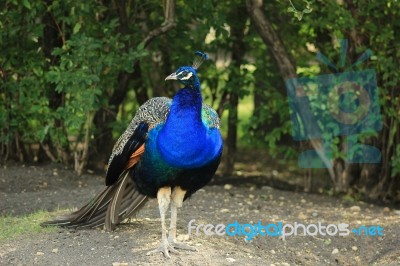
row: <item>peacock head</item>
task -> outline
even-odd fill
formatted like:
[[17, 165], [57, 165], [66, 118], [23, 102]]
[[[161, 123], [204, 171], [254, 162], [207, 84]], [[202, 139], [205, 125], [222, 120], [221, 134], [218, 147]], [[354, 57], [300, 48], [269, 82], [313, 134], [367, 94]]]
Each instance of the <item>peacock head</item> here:
[[166, 77], [165, 80], [177, 80], [181, 83], [186, 86], [193, 87], [197, 85], [199, 85], [199, 79], [197, 75], [197, 70], [204, 61], [208, 59], [208, 55], [202, 52], [198, 51], [196, 52], [195, 53], [196, 57], [192, 66], [184, 66], [179, 68], [173, 73]]

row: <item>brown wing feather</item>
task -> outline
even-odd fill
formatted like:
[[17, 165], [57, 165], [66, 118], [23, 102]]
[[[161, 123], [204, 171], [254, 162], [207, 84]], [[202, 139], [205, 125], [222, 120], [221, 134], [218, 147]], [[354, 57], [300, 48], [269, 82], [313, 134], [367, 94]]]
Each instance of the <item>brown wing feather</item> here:
[[145, 150], [145, 145], [143, 144], [131, 155], [126, 164], [125, 169], [126, 170], [131, 168], [139, 162], [141, 157]]

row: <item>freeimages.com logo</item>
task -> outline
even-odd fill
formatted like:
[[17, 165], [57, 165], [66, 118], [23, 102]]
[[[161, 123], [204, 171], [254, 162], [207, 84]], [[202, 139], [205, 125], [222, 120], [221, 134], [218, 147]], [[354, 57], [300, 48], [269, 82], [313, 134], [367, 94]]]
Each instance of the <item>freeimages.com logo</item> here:
[[[347, 136], [346, 163], [380, 163], [381, 159], [380, 150], [373, 146], [357, 143], [359, 134], [379, 131], [382, 127], [382, 122], [380, 112], [379, 98], [375, 72], [372, 68], [360, 71], [347, 71], [339, 73], [338, 69], [344, 67], [345, 63], [348, 40], [341, 40], [341, 57], [338, 67], [321, 53], [316, 54], [318, 59], [333, 69], [337, 73], [316, 76], [290, 79], [286, 80], [286, 85], [291, 116], [293, 138], [298, 141], [320, 139], [322, 143], [322, 151], [308, 150], [299, 155], [299, 167], [304, 168], [324, 168], [333, 166], [323, 162], [317, 154], [323, 152], [331, 163], [333, 155], [332, 147], [334, 138], [340, 136]], [[361, 55], [357, 61], [350, 66], [350, 70], [372, 56], [372, 51], [368, 50]]]

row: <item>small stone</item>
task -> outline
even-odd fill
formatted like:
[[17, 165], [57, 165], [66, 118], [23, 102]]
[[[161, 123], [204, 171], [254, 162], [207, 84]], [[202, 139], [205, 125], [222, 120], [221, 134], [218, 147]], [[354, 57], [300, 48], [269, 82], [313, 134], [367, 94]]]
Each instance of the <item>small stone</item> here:
[[269, 186], [263, 186], [262, 185], [261, 190], [273, 190], [273, 188]]
[[43, 256], [45, 254], [42, 252], [37, 252], [36, 255], [39, 256]]
[[290, 266], [290, 264], [288, 263], [283, 262], [283, 263], [280, 264], [283, 266]]
[[232, 189], [233, 186], [230, 184], [225, 184], [224, 187], [225, 190], [229, 190]]
[[301, 203], [304, 203], [302, 204], [306, 203], [306, 200], [305, 199], [301, 199]]
[[114, 235], [114, 239], [118, 239], [120, 237], [116, 235], [115, 237]]
[[300, 212], [298, 216], [298, 219], [303, 220], [304, 220], [308, 217], [302, 212]]
[[360, 212], [361, 210], [362, 209], [358, 206], [352, 206], [351, 208], [350, 206], [350, 211], [355, 212]]
[[383, 209], [383, 212], [388, 213], [390, 212], [390, 208], [386, 207]]
[[229, 262], [234, 262], [237, 261], [233, 258], [227, 258], [225, 259]]
[[249, 198], [254, 199], [256, 197], [252, 194], [249, 194]]
[[52, 250], [52, 253], [58, 253], [58, 249], [56, 248]]
[[112, 266], [128, 266], [128, 263], [124, 262], [114, 262], [113, 261]]
[[270, 250], [271, 255], [272, 254], [276, 254], [275, 250]]
[[180, 242], [188, 241], [189, 239], [189, 235], [187, 234], [182, 234], [177, 236], [177, 240]]
[[400, 215], [400, 210], [395, 210], [393, 211], [396, 215]]
[[336, 247], [332, 252], [332, 254], [338, 254], [339, 252], [339, 251]]
[[225, 208], [223, 209], [221, 209], [220, 212], [223, 213], [227, 213], [231, 210]]
[[352, 250], [355, 251], [359, 250], [358, 249], [357, 246], [352, 246]]
[[312, 215], [313, 217], [317, 217], [318, 215], [318, 213], [317, 212], [313, 212]]

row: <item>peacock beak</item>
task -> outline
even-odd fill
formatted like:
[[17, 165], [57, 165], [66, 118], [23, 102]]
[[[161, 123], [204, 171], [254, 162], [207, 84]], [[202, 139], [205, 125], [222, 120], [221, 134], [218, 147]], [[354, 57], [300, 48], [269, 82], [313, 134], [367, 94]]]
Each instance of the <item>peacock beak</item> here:
[[175, 72], [171, 74], [165, 78], [165, 82], [167, 80], [177, 80], [177, 76]]

